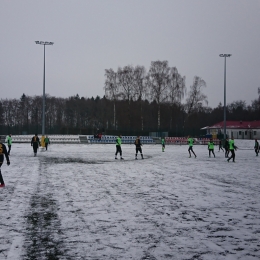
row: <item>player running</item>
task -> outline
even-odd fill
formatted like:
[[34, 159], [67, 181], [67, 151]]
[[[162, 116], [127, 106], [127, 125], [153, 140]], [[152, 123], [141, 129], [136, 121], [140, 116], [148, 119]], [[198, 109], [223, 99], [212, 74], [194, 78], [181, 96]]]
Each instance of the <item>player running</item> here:
[[189, 146], [188, 150], [189, 154], [189, 157], [191, 157], [191, 152], [194, 154], [195, 158], [197, 157], [194, 151], [193, 150], [194, 139], [189, 136], [188, 135], [188, 140], [187, 141]]
[[220, 138], [219, 143], [219, 151], [218, 151], [219, 153], [221, 149], [224, 153], [224, 150], [222, 146], [222, 140]]
[[260, 146], [259, 148], [259, 141], [258, 143], [257, 139], [255, 139], [255, 143], [254, 147], [256, 155], [257, 156], [258, 156], [259, 150]]
[[4, 161], [4, 156], [5, 156], [7, 163], [8, 167], [10, 164], [10, 162], [8, 154], [6, 147], [3, 143], [0, 142], [0, 187], [5, 187], [5, 185], [1, 172], [1, 167]]
[[228, 158], [229, 152], [229, 141], [228, 136], [225, 141], [225, 147], [224, 145], [225, 153], [225, 157]]

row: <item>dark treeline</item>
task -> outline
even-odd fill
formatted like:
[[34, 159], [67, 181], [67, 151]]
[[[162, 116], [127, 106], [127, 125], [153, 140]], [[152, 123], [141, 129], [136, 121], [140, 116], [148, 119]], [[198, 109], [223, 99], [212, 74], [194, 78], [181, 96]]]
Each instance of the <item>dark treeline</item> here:
[[[205, 134], [200, 128], [222, 121], [224, 111], [221, 103], [215, 108], [208, 107], [207, 97], [203, 92], [207, 82], [195, 75], [193, 82], [188, 91], [185, 84], [185, 77], [181, 76], [176, 67], [169, 67], [168, 61], [156, 61], [151, 63], [148, 73], [143, 66], [126, 66], [115, 71], [111, 69], [105, 70], [105, 97], [87, 98], [77, 95], [67, 98], [59, 98], [46, 95], [45, 124], [47, 134], [94, 134], [101, 131], [105, 134], [142, 135], [147, 135], [151, 132], [169, 132], [169, 136], [184, 136], [188, 135], [199, 136]], [[41, 133], [42, 121], [42, 96], [28, 96], [23, 94], [20, 99], [0, 99], [0, 134], [5, 135], [9, 133], [16, 134], [26, 134]], [[258, 97], [252, 101], [251, 105], [247, 105], [245, 101], [240, 100], [227, 105], [227, 120], [260, 120], [260, 88], [258, 88]]]

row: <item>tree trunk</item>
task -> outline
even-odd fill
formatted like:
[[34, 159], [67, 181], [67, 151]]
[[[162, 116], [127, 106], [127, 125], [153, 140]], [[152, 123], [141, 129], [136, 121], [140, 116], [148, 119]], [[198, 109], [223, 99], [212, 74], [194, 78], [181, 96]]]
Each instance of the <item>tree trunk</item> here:
[[116, 113], [115, 100], [114, 103], [114, 128], [116, 131]]
[[160, 103], [158, 106], [158, 132], [160, 129]]

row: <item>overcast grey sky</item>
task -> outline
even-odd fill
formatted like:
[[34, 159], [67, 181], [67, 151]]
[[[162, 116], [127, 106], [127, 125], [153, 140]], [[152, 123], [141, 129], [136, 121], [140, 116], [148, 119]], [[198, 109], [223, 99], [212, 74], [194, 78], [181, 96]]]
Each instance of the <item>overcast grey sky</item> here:
[[220, 101], [223, 105], [224, 83], [224, 58], [220, 58], [218, 54], [225, 53], [233, 54], [227, 61], [227, 103], [239, 100], [245, 100], [249, 105], [257, 96], [257, 89], [260, 85], [260, 0], [79, 0], [0, 0], [0, 33], [1, 37], [0, 60], [0, 82], [1, 98], [20, 98], [23, 93], [27, 95], [42, 95], [43, 83], [43, 46], [35, 44], [35, 41], [54, 41], [54, 46], [46, 46], [46, 93], [58, 97], [68, 97], [77, 94], [81, 97], [104, 96], [104, 75], [105, 69], [122, 67], [128, 65], [143, 65], [148, 71], [151, 61], [162, 60], [167, 60], [172, 68], [176, 66], [180, 74], [186, 77], [186, 85], [188, 89], [191, 84], [194, 76], [199, 76], [207, 82], [205, 93], [208, 97], [209, 107], [216, 107]]

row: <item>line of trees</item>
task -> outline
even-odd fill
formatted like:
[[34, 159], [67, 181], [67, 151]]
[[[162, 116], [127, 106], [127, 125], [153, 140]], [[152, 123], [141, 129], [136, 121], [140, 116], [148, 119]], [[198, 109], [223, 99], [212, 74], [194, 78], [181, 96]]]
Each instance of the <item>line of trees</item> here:
[[[68, 98], [59, 98], [46, 95], [45, 107], [45, 117], [46, 133], [51, 134], [94, 134], [101, 131], [107, 134], [116, 134], [120, 132], [124, 135], [147, 135], [151, 132], [169, 132], [169, 136], [184, 136], [189, 134], [198, 136], [204, 134], [199, 129], [223, 120], [223, 107], [221, 103], [215, 108], [208, 107], [207, 97], [202, 91], [207, 86], [205, 81], [200, 76], [194, 76], [193, 83], [188, 90], [185, 83], [185, 77], [180, 74], [176, 67], [170, 67], [167, 61], [152, 61], [148, 71], [142, 66], [131, 66], [119, 67], [117, 71], [110, 69], [105, 70], [104, 96], [93, 98], [80, 97], [76, 95]], [[28, 96], [23, 94], [20, 99], [0, 99], [0, 134], [29, 134], [41, 132], [42, 116], [42, 96]], [[260, 88], [258, 88], [258, 98], [252, 101], [252, 105], [247, 105], [245, 101], [240, 100], [227, 105], [227, 120], [260, 120]]]

